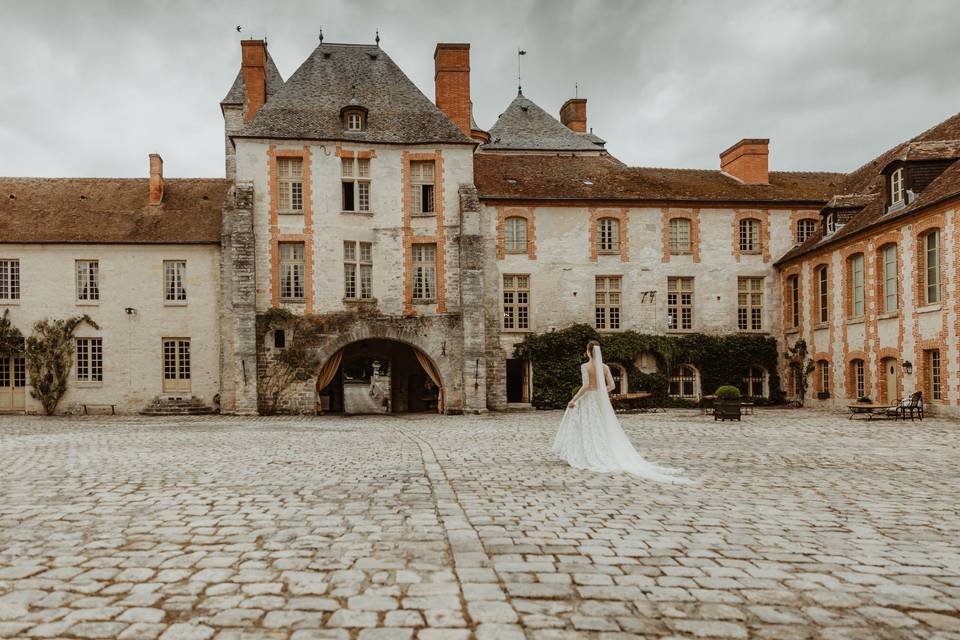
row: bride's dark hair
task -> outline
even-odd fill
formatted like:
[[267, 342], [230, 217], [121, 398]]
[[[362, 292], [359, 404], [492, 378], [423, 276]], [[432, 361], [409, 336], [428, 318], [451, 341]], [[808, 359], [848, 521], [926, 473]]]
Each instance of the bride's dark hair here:
[[599, 347], [600, 343], [596, 340], [592, 340], [587, 343], [586, 348], [586, 352], [591, 355], [592, 355], [594, 346]]

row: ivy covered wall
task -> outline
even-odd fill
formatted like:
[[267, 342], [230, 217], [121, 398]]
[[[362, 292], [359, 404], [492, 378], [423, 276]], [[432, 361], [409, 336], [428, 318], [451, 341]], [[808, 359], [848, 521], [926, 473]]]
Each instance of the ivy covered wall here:
[[[532, 361], [533, 389], [532, 403], [535, 407], [543, 409], [564, 407], [580, 384], [580, 364], [586, 360], [585, 345], [590, 340], [599, 340], [605, 362], [620, 364], [627, 372], [629, 391], [649, 391], [661, 402], [680, 405], [685, 403], [668, 399], [669, 372], [678, 364], [694, 365], [700, 372], [701, 394], [711, 394], [721, 385], [733, 385], [743, 390], [743, 378], [748, 366], [761, 366], [768, 372], [769, 402], [783, 402], [783, 396], [777, 371], [778, 355], [777, 343], [772, 337], [746, 334], [720, 335], [691, 334], [675, 335], [650, 335], [629, 331], [613, 334], [599, 334], [591, 325], [579, 324], [565, 329], [546, 333], [529, 335], [515, 347], [514, 356]], [[657, 373], [644, 373], [637, 368], [638, 358], [645, 353], [652, 355], [657, 364]]]

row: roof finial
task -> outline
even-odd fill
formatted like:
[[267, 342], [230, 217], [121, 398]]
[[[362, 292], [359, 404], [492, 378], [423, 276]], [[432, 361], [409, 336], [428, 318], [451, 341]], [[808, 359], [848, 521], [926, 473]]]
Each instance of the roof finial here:
[[575, 82], [575, 98], [578, 98], [578, 84], [579, 83]]
[[518, 95], [522, 95], [521, 69], [520, 62], [520, 57], [526, 55], [527, 52], [525, 50], [518, 48], [517, 58], [518, 70]]
[[322, 27], [321, 27], [319, 31], [319, 41], [322, 45], [324, 37]]
[[376, 29], [375, 42], [376, 46], [379, 47], [380, 41], [379, 30], [378, 28]]

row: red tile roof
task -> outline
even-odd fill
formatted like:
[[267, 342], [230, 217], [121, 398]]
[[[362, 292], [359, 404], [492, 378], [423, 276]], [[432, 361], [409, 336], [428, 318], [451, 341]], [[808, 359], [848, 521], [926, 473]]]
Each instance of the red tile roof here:
[[82, 178], [57, 179], [39, 178], [0, 178], [0, 243], [128, 243], [135, 244], [168, 243], [176, 244], [219, 243], [221, 213], [230, 182], [224, 179], [165, 179], [163, 203], [156, 205], [148, 204], [148, 179], [104, 179]]

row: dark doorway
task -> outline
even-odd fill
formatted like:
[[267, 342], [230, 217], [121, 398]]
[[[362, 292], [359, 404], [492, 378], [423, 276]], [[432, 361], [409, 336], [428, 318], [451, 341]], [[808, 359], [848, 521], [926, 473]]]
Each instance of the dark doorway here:
[[528, 376], [529, 366], [528, 361], [521, 359], [506, 359], [507, 403], [527, 403], [530, 401], [529, 394], [529, 385]]

